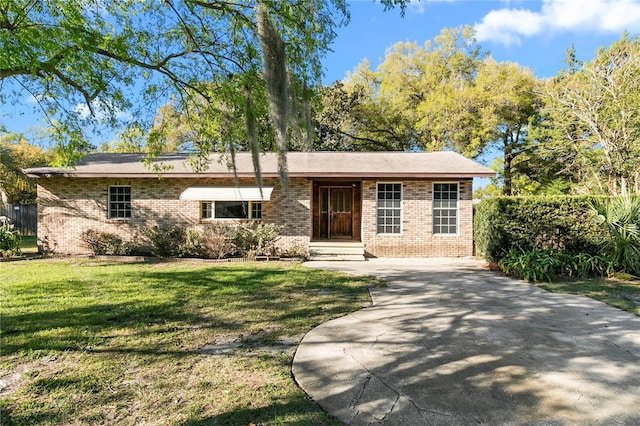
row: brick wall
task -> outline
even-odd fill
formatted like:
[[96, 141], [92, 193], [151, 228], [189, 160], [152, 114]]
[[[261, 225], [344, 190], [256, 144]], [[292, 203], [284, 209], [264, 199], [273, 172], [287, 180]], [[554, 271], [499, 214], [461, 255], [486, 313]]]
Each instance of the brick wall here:
[[[116, 179], [94, 178], [78, 179], [58, 178], [42, 179], [38, 183], [38, 243], [43, 250], [63, 254], [86, 254], [90, 251], [83, 245], [80, 237], [83, 231], [90, 229], [118, 234], [123, 238], [139, 245], [149, 244], [144, 231], [155, 225], [162, 227], [174, 226], [199, 227], [204, 223], [200, 218], [200, 202], [193, 200], [179, 200], [180, 194], [188, 187], [198, 185], [233, 185], [233, 179], [159, 179], [155, 178], [133, 179]], [[291, 179], [286, 196], [275, 179], [265, 179], [264, 185], [274, 185], [271, 200], [263, 204], [263, 222], [283, 224], [282, 237], [279, 242], [280, 248], [287, 249], [292, 245], [308, 247], [310, 231], [310, 182], [305, 179]], [[107, 219], [108, 188], [113, 185], [131, 185], [131, 196], [132, 218], [125, 220]], [[240, 185], [255, 185], [254, 179], [240, 179]]]
[[468, 179], [459, 181], [451, 181], [459, 183], [459, 231], [457, 235], [434, 235], [432, 231], [432, 201], [433, 181], [393, 181], [397, 183], [402, 183], [403, 198], [402, 203], [402, 231], [401, 235], [389, 234], [377, 234], [376, 229], [377, 214], [376, 209], [376, 193], [377, 183], [382, 181], [363, 181], [362, 185], [363, 197], [363, 206], [362, 233], [366, 251], [369, 255], [377, 257], [428, 257], [439, 256], [448, 257], [471, 256], [473, 252], [472, 195], [472, 181]]
[[[188, 187], [198, 185], [233, 185], [232, 179], [159, 179], [155, 178], [133, 179], [113, 179], [95, 178], [79, 179], [57, 178], [41, 178], [38, 187], [38, 243], [44, 250], [64, 254], [88, 254], [80, 238], [83, 231], [90, 229], [117, 234], [139, 245], [146, 243], [145, 230], [155, 225], [163, 227], [173, 226], [198, 227], [202, 225], [199, 201], [179, 200], [180, 194]], [[362, 182], [362, 238], [367, 253], [379, 257], [469, 256], [473, 253], [471, 179], [460, 180], [459, 223], [459, 235], [432, 235], [432, 181], [402, 181], [403, 198], [402, 205], [402, 235], [377, 235], [376, 230], [376, 181], [366, 180]], [[267, 178], [263, 184], [275, 186], [270, 201], [263, 203], [263, 222], [283, 225], [279, 246], [287, 251], [292, 245], [307, 251], [311, 233], [311, 181], [301, 178], [292, 178], [286, 193], [282, 191], [276, 179]], [[107, 220], [107, 206], [108, 188], [112, 185], [131, 185], [132, 216], [130, 220]], [[241, 179], [240, 185], [254, 185], [253, 179]]]

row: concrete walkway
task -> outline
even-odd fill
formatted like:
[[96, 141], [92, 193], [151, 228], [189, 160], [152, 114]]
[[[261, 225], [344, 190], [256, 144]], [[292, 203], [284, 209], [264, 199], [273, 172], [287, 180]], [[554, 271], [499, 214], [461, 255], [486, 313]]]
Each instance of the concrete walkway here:
[[640, 425], [640, 318], [585, 297], [549, 293], [526, 283], [483, 270], [478, 261], [447, 259], [376, 259], [366, 262], [307, 262], [305, 266], [380, 276], [387, 280], [389, 287], [372, 289], [373, 306], [321, 325], [307, 334], [300, 344], [293, 362], [293, 373], [300, 386], [328, 412], [346, 424], [355, 425], [383, 424], [388, 425], [566, 425], [615, 424]]

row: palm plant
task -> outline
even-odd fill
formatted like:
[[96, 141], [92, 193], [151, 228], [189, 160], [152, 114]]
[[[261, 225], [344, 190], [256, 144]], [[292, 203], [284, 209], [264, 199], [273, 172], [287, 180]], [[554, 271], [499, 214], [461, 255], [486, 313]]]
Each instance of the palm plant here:
[[610, 237], [607, 243], [607, 248], [616, 267], [620, 271], [640, 276], [640, 197], [626, 195], [604, 199], [597, 199], [592, 201], [591, 205], [597, 222], [606, 228]]

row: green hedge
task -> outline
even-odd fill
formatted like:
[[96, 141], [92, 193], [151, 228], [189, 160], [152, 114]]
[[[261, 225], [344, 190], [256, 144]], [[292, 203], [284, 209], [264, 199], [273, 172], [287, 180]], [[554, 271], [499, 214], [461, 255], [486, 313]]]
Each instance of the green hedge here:
[[558, 253], [571, 255], [581, 253], [596, 255], [602, 248], [607, 238], [606, 231], [596, 223], [590, 207], [590, 201], [594, 197], [582, 196], [564, 196], [560, 197], [497, 197], [484, 200], [476, 206], [474, 218], [474, 234], [476, 246], [476, 253], [491, 262], [499, 262], [512, 248], [526, 251], [535, 250], [551, 250]]

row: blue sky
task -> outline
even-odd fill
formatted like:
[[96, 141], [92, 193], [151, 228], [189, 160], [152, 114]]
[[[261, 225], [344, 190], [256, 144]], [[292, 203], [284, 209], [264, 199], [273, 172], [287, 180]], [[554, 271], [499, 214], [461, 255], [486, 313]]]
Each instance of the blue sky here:
[[[408, 6], [404, 19], [400, 15], [399, 10], [395, 9], [383, 12], [383, 6], [371, 0], [353, 0], [348, 3], [351, 14], [351, 20], [348, 26], [338, 29], [332, 52], [325, 58], [323, 83], [328, 84], [342, 78], [366, 57], [375, 68], [384, 55], [387, 48], [398, 41], [414, 41], [421, 44], [439, 34], [442, 28], [451, 28], [463, 25], [475, 26], [480, 45], [498, 61], [512, 61], [531, 68], [538, 77], [554, 76], [564, 66], [565, 50], [574, 42], [579, 59], [591, 59], [596, 49], [602, 46], [606, 47], [619, 38], [625, 29], [633, 35], [640, 33], [640, 0], [544, 0], [538, 1], [432, 0], [414, 1]], [[31, 126], [43, 124], [41, 115], [25, 112], [24, 105], [3, 105], [0, 119], [10, 131], [27, 132]], [[80, 105], [76, 107], [79, 113], [86, 113], [86, 106]], [[27, 107], [34, 102], [25, 97], [24, 103]]]
[[[353, 0], [348, 3], [352, 18], [348, 26], [338, 29], [332, 52], [326, 57], [323, 84], [329, 84], [345, 77], [346, 73], [352, 70], [366, 57], [374, 69], [384, 56], [387, 48], [399, 41], [410, 41], [422, 44], [438, 35], [442, 28], [453, 28], [462, 25], [469, 25], [475, 27], [479, 44], [498, 61], [512, 61], [531, 68], [536, 76], [543, 78], [554, 76], [564, 67], [565, 51], [574, 43], [578, 59], [591, 60], [598, 48], [607, 46], [619, 39], [625, 30], [632, 35], [640, 33], [640, 0], [570, 0], [514, 1], [462, 0], [416, 1], [407, 8], [403, 19], [398, 10], [383, 11], [383, 6], [370, 0]], [[489, 179], [474, 179], [474, 190], [489, 184]], [[495, 154], [490, 153], [479, 160], [490, 164]]]
[[602, 46], [606, 47], [619, 38], [624, 30], [634, 35], [640, 32], [640, 0], [562, 0], [522, 1], [450, 0], [413, 2], [407, 9], [403, 19], [398, 10], [383, 11], [383, 6], [370, 0], [353, 0], [349, 2], [351, 21], [347, 27], [339, 29], [332, 53], [325, 60], [325, 76], [322, 83], [328, 84], [342, 78], [366, 57], [374, 68], [384, 55], [387, 48], [398, 41], [411, 41], [421, 44], [439, 34], [442, 28], [452, 28], [462, 25], [470, 25], [476, 28], [479, 44], [498, 61], [512, 61], [531, 68], [538, 77], [549, 77], [555, 75], [564, 65], [565, 51], [574, 42], [579, 59], [591, 59], [596, 49]]

